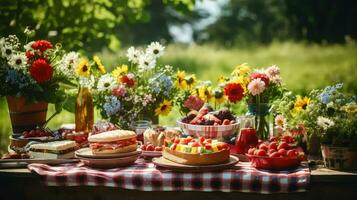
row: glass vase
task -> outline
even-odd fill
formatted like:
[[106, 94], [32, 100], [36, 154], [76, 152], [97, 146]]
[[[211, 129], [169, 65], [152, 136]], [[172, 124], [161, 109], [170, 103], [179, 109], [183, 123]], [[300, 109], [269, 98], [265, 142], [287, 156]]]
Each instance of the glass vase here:
[[248, 110], [247, 115], [254, 115], [255, 117], [255, 123], [257, 135], [261, 140], [265, 141], [269, 139], [269, 115], [270, 105], [267, 103], [257, 103], [259, 104], [254, 103], [250, 103], [249, 105], [248, 103]]
[[79, 131], [87, 132], [91, 132], [93, 128], [94, 120], [94, 108], [93, 99], [90, 88], [89, 86], [85, 84], [81, 84], [78, 93], [76, 100], [75, 113], [75, 128], [76, 132], [81, 132]]

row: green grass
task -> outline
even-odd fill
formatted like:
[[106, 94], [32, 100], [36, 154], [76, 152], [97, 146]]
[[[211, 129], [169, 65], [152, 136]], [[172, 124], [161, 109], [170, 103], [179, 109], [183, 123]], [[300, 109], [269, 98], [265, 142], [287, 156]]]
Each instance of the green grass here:
[[[200, 79], [206, 79], [215, 81], [219, 75], [228, 75], [235, 66], [242, 63], [247, 63], [258, 68], [269, 66], [275, 64], [281, 68], [282, 77], [284, 82], [289, 89], [301, 94], [305, 94], [310, 90], [316, 88], [321, 88], [326, 85], [341, 82], [345, 83], [345, 91], [356, 95], [357, 91], [357, 52], [357, 45], [330, 45], [326, 46], [291, 43], [274, 43], [270, 45], [244, 49], [235, 48], [231, 49], [224, 49], [210, 45], [200, 46], [194, 45], [190, 46], [172, 45], [167, 47], [165, 56], [161, 59], [161, 63], [168, 64], [195, 74]], [[6, 150], [6, 146], [8, 142], [8, 135], [11, 130], [6, 103], [4, 99], [0, 99], [0, 152]], [[124, 58], [125, 52], [115, 53], [102, 52], [101, 54], [104, 64], [109, 68], [120, 65]], [[74, 117], [72, 113], [64, 112], [57, 116], [50, 122], [49, 126], [53, 128], [57, 127], [62, 123], [73, 122]], [[160, 119], [161, 124], [168, 125], [174, 125], [179, 113], [176, 110], [168, 116]], [[55, 110], [50, 106], [49, 115]]]

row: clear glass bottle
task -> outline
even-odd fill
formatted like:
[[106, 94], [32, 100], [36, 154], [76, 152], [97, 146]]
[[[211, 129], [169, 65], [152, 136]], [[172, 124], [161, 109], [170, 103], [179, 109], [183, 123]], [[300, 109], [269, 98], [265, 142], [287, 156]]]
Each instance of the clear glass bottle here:
[[240, 131], [238, 136], [236, 140], [236, 149], [238, 154], [245, 154], [248, 152], [249, 148], [254, 147], [258, 144], [258, 139], [255, 127], [255, 117], [251, 115], [249, 116], [244, 116], [240, 118]]
[[87, 132], [91, 132], [93, 128], [94, 120], [94, 107], [93, 100], [91, 92], [90, 82], [88, 78], [81, 78], [80, 81], [80, 85], [78, 93], [76, 100], [75, 113], [75, 128], [76, 132], [82, 131]]

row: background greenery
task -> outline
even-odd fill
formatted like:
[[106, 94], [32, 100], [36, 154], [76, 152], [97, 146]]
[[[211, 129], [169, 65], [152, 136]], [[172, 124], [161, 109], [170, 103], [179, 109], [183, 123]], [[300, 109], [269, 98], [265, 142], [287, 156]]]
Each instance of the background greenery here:
[[[282, 76], [288, 88], [297, 93], [306, 94], [310, 89], [323, 87], [328, 84], [340, 82], [345, 83], [344, 92], [357, 94], [357, 48], [355, 40], [357, 36], [357, 25], [354, 21], [357, 17], [357, 1], [310, 0], [217, 0], [220, 4], [221, 15], [212, 23], [205, 27], [197, 26], [200, 21], [209, 17], [209, 12], [196, 6], [202, 1], [188, 0], [91, 0], [87, 1], [75, 0], [1, 0], [0, 13], [0, 35], [16, 34], [21, 35], [25, 27], [29, 25], [36, 29], [36, 39], [47, 38], [55, 42], [61, 42], [66, 50], [78, 50], [88, 56], [96, 54], [101, 56], [105, 65], [108, 70], [122, 63], [124, 58], [126, 48], [131, 45], [144, 45], [151, 41], [158, 40], [167, 45], [167, 53], [160, 61], [195, 74], [200, 79], [209, 79], [214, 82], [219, 75], [228, 75], [235, 65], [247, 62], [252, 66], [263, 67], [275, 64], [281, 67]], [[6, 101], [0, 97], [0, 154], [5, 151], [8, 143], [8, 136], [11, 130]], [[189, 25], [193, 32], [193, 41], [189, 44], [177, 43], [175, 38], [170, 33], [169, 26]], [[50, 127], [55, 128], [64, 123], [73, 122], [74, 115], [65, 111], [51, 121]], [[161, 124], [174, 125], [179, 113], [175, 111], [168, 116], [160, 119]], [[48, 117], [54, 110], [51, 105]]]

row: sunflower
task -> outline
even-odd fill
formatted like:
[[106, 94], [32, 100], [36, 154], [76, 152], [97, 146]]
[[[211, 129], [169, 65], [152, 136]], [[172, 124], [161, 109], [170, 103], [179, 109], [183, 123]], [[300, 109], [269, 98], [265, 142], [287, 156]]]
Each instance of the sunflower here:
[[213, 96], [211, 89], [211, 88], [212, 87], [202, 86], [198, 88], [198, 95], [200, 98], [206, 102], [210, 101], [210, 100]]
[[216, 104], [222, 104], [226, 99], [224, 95], [224, 92], [222, 90], [218, 89], [216, 89], [215, 91], [214, 89], [213, 96]]
[[106, 72], [105, 68], [100, 59], [98, 56], [93, 56], [93, 59], [97, 67], [102, 74], [106, 73]]
[[293, 112], [296, 113], [300, 112], [301, 110], [305, 110], [308, 105], [309, 105], [311, 100], [309, 100], [311, 99], [307, 97], [303, 97], [303, 98], [300, 96], [299, 95], [294, 103], [294, 105]]
[[187, 85], [186, 78], [186, 73], [183, 71], [178, 71], [176, 75], [176, 79], [175, 84], [178, 89], [186, 89]]
[[155, 109], [155, 115], [161, 115], [165, 116], [169, 114], [172, 109], [172, 101], [165, 100], [161, 103], [160, 103], [159, 107]]
[[76, 72], [78, 76], [88, 77], [90, 74], [90, 68], [91, 70], [89, 63], [87, 59], [82, 58], [76, 68]]
[[226, 79], [222, 74], [221, 76], [219, 76], [217, 80], [218, 84], [223, 83], [227, 80]]
[[196, 77], [193, 73], [192, 75], [188, 76], [185, 78], [186, 84], [188, 88], [192, 88], [196, 83]]
[[246, 76], [251, 70], [251, 68], [246, 64], [248, 63], [243, 63], [243, 64], [236, 66], [231, 75], [236, 76]]
[[116, 80], [120, 80], [120, 77], [127, 74], [128, 72], [128, 66], [125, 64], [122, 65], [117, 67], [115, 67], [117, 68], [112, 71], [112, 75], [118, 79]]

